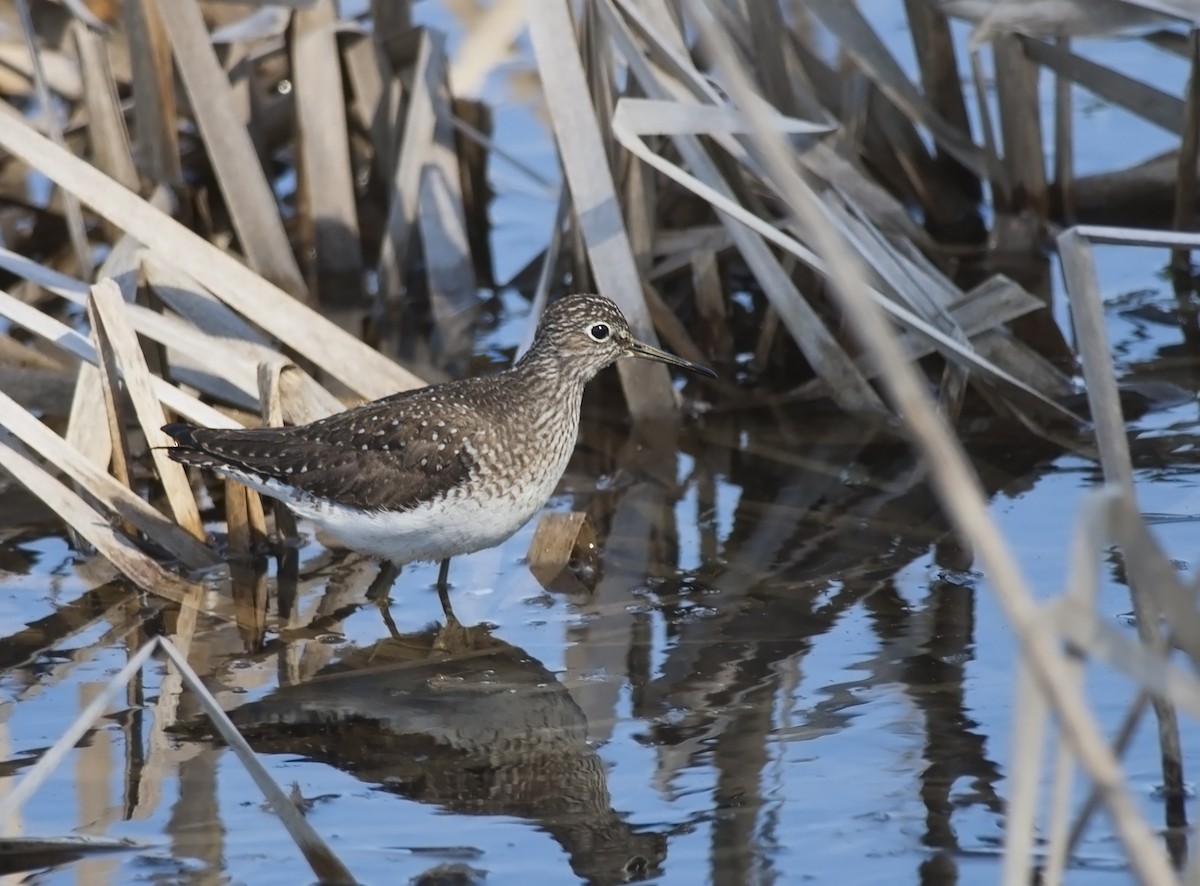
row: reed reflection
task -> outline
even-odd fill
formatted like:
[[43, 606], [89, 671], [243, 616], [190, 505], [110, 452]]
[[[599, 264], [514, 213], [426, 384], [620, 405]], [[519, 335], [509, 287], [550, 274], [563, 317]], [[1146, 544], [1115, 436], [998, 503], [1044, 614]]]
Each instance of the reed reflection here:
[[[605, 539], [603, 588], [579, 608], [584, 618], [570, 630], [567, 681], [595, 723], [619, 716], [615, 707], [595, 703], [627, 681], [633, 688], [633, 714], [651, 724], [646, 739], [659, 752], [657, 787], [666, 793], [684, 769], [715, 769], [710, 859], [715, 882], [750, 882], [772, 869], [774, 853], [764, 783], [775, 743], [830, 736], [848, 729], [870, 690], [900, 691], [923, 716], [923, 760], [914, 768], [915, 794], [927, 810], [922, 845], [939, 851], [939, 862], [921, 875], [950, 883], [957, 876], [953, 859], [962, 850], [952, 818], [965, 807], [978, 806], [997, 816], [1004, 812], [996, 788], [1001, 773], [968, 711], [964, 680], [974, 641], [974, 586], [949, 579], [935, 582], [915, 603], [898, 592], [899, 572], [929, 552], [948, 577], [969, 570], [972, 554], [958, 545], [910, 449], [885, 430], [833, 419], [803, 427], [730, 416], [708, 416], [703, 432], [682, 442], [692, 466], [682, 485], [655, 472], [654, 452], [620, 445], [605, 447], [603, 431], [593, 428], [591, 460], [580, 472], [627, 477], [617, 493], [590, 499], [593, 518]], [[860, 675], [852, 682], [822, 685], [820, 669], [806, 674], [806, 661], [819, 642], [855, 610], [864, 611], [875, 642], [867, 654], [842, 668]], [[1045, 446], [1006, 447], [979, 450], [981, 473], [993, 491], [1023, 485], [1052, 454]], [[602, 665], [608, 684], [587, 678]], [[665, 624], [665, 634], [654, 630], [652, 612]]]

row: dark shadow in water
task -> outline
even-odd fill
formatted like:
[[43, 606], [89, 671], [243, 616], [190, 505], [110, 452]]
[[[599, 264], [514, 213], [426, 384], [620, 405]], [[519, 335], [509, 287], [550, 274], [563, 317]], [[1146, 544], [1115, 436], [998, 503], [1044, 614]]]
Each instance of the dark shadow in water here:
[[587, 741], [587, 724], [582, 711], [552, 673], [522, 650], [495, 638], [482, 626], [452, 630], [441, 628], [396, 636], [362, 648], [347, 649], [332, 663], [304, 682], [282, 686], [265, 698], [234, 710], [232, 717], [257, 752], [292, 754], [332, 765], [392, 793], [460, 814], [515, 816], [531, 821], [562, 845], [577, 876], [592, 884], [621, 883], [657, 875], [667, 850], [665, 834], [637, 831], [612, 809], [604, 763]]

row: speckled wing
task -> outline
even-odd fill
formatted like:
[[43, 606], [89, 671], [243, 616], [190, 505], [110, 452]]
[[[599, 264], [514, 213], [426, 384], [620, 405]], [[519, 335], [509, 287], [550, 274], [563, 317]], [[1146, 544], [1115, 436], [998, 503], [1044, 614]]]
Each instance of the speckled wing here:
[[199, 428], [184, 424], [166, 425], [163, 430], [178, 442], [168, 455], [182, 463], [213, 469], [237, 478], [280, 483], [278, 499], [315, 498], [365, 510], [406, 510], [421, 502], [437, 498], [467, 481], [475, 464], [458, 427], [443, 418], [435, 418], [425, 399], [393, 397], [361, 406], [311, 424], [296, 427], [235, 430]]

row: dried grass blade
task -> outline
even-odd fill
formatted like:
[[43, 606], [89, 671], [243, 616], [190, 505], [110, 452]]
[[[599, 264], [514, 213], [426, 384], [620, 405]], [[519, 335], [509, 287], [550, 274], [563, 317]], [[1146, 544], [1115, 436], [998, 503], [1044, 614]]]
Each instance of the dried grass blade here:
[[[103, 374], [98, 367], [82, 364], [79, 368], [66, 435], [67, 443], [74, 446], [99, 467], [107, 466], [113, 455], [113, 433], [109, 431], [108, 390], [104, 385]], [[113, 277], [127, 302], [137, 297], [137, 244], [129, 237], [121, 237], [100, 266], [101, 276]], [[88, 299], [88, 285], [79, 281], [73, 281], [71, 286], [76, 286], [81, 305]], [[35, 267], [40, 275], [49, 270], [21, 259], [26, 268]], [[60, 292], [58, 288], [46, 285], [54, 279], [39, 284], [53, 292]], [[11, 256], [3, 252], [0, 261], [6, 261]], [[125, 467], [124, 455], [120, 455], [119, 465]], [[24, 276], [23, 271], [15, 272]]]
[[1016, 37], [1012, 35], [998, 35], [992, 46], [995, 70], [994, 80], [1003, 148], [1002, 162], [1007, 170], [1007, 181], [1011, 188], [1004, 197], [1008, 211], [1016, 212], [1030, 207], [1040, 219], [1048, 216], [1049, 196], [1045, 170], [1044, 141], [1041, 125], [1041, 103], [1038, 91], [1038, 74], [1036, 66], [1025, 56]]
[[1156, 697], [1194, 717], [1200, 717], [1200, 682], [1194, 675], [1112, 625], [1098, 619], [1095, 613], [1073, 605], [1063, 607], [1058, 623], [1064, 639], [1082, 649], [1090, 656], [1124, 673]]
[[125, 189], [83, 161], [44, 138], [23, 121], [5, 117], [0, 120], [0, 146], [32, 165], [146, 246], [153, 253], [194, 278], [236, 311], [309, 359], [365, 397], [375, 398], [422, 385], [423, 381], [303, 305], [148, 203]]
[[387, 222], [387, 235], [382, 244], [378, 263], [379, 291], [385, 299], [394, 297], [400, 291], [404, 281], [403, 271], [408, 254], [410, 239], [416, 225], [421, 176], [432, 142], [436, 122], [432, 102], [433, 93], [444, 76], [444, 43], [441, 36], [424, 29], [420, 36], [407, 112], [392, 174]]
[[125, 305], [118, 288], [110, 279], [93, 286], [89, 305], [95, 318], [103, 325], [105, 336], [111, 344], [139, 423], [146, 438], [170, 507], [178, 524], [201, 540], [206, 537], [194, 496], [183, 466], [171, 459], [163, 447], [170, 445], [170, 439], [160, 430], [166, 418], [150, 382], [151, 376], [136, 336], [125, 315]]
[[[203, 391], [248, 409], [258, 409], [255, 361], [276, 352], [253, 341], [243, 341], [207, 335], [171, 314], [156, 312], [131, 301], [132, 292], [123, 289], [127, 319], [137, 333], [174, 351], [172, 356], [183, 360], [173, 362], [177, 376]], [[11, 271], [80, 306], [86, 305], [90, 289], [86, 284], [0, 248], [0, 267]], [[167, 301], [180, 302], [203, 319], [216, 321], [208, 325], [229, 326], [238, 331], [245, 329], [257, 337], [255, 330], [210, 296], [200, 294], [193, 282], [187, 292], [171, 287]], [[136, 266], [124, 270], [110, 265], [111, 259], [118, 255], [121, 244], [117, 244], [103, 268], [121, 272], [121, 278], [132, 287]], [[167, 274], [173, 280], [184, 281], [187, 277]], [[237, 323], [222, 323], [227, 317]], [[127, 237], [121, 243], [130, 243]]]
[[[37, 36], [29, 8], [29, 0], [16, 0], [16, 8], [25, 40], [39, 102], [48, 132], [54, 143], [61, 148], [64, 144], [62, 127], [58, 116], [57, 105], [51, 92], [43, 66], [42, 53], [38, 47]], [[69, 234], [81, 277], [90, 277], [93, 265], [81, 208], [78, 199], [69, 191], [62, 194], [64, 212]], [[33, 170], [38, 168], [35, 163], [30, 163]]]
[[[58, 347], [87, 362], [98, 365], [98, 356], [92, 344], [81, 334], [8, 294], [0, 290], [0, 314]], [[162, 379], [153, 376], [151, 381], [156, 394], [165, 406], [192, 421], [214, 427], [241, 427], [238, 423], [222, 413], [194, 398]]]
[[257, 497], [257, 493], [235, 480], [224, 479], [224, 492], [225, 516], [229, 550], [234, 557], [243, 560], [247, 558], [254, 544], [250, 513], [250, 503], [249, 496], [253, 494]]
[[182, 604], [195, 586], [171, 574], [114, 530], [103, 516], [35, 461], [14, 435], [0, 427], [0, 467], [9, 473], [63, 520], [138, 587], [153, 594]]
[[[263, 424], [267, 427], [281, 427], [284, 423], [284, 412], [282, 388], [282, 375], [295, 367], [289, 367], [279, 362], [264, 362], [259, 364], [257, 373]], [[272, 506], [279, 535], [285, 539], [293, 539], [299, 536], [295, 518], [282, 501], [272, 500]]]
[[705, 341], [708, 345], [710, 352], [725, 360], [732, 358], [734, 346], [727, 316], [727, 308], [716, 253], [711, 250], [699, 249], [691, 253], [692, 285], [697, 312], [700, 318]]
[[1175, 135], [1183, 134], [1184, 101], [1114, 69], [1097, 63], [1055, 45], [1023, 36], [1018, 38], [1025, 54], [1033, 61], [1053, 71], [1104, 100], [1111, 102]]
[[290, 799], [266, 770], [244, 738], [179, 650], [166, 638], [158, 637], [158, 645], [178, 669], [183, 682], [196, 696], [201, 707], [262, 792], [304, 855], [321, 884], [353, 884], [358, 882], [312, 827], [300, 814]]
[[[760, 230], [748, 230], [733, 217], [721, 214], [721, 221], [795, 340], [818, 375], [826, 380], [836, 401], [848, 411], [879, 414], [887, 410], [821, 319], [804, 298], [763, 241]], [[676, 137], [674, 142], [686, 165], [697, 173], [694, 177], [661, 158], [645, 144], [636, 124], [644, 121], [627, 119], [630, 99], [621, 99], [612, 122], [612, 133], [624, 147], [640, 159], [697, 193], [716, 195], [721, 204], [735, 207], [744, 215], [755, 219], [732, 199], [733, 193], [712, 158], [694, 135]], [[644, 92], [652, 99], [661, 100], [671, 95], [645, 59], [609, 0], [604, 0], [599, 8], [609, 32]], [[637, 11], [623, 3], [624, 10], [634, 19]], [[664, 53], [672, 51], [661, 39], [658, 44]], [[650, 25], [641, 22], [643, 33]]]
[[238, 117], [229, 82], [216, 57], [198, 3], [194, 0], [170, 0], [157, 5], [178, 65], [178, 72], [189, 97], [198, 129], [205, 144], [241, 246], [252, 268], [297, 298], [306, 298], [306, 287], [282, 224], [274, 195], [267, 181], [246, 128]]
[[[617, 194], [592, 107], [567, 0], [531, 0], [527, 5], [532, 43], [564, 170], [592, 269], [601, 291], [618, 301], [638, 337], [655, 342], [650, 317], [641, 292], [641, 281], [621, 216]], [[666, 367], [644, 361], [622, 361], [619, 366], [623, 389], [631, 412], [636, 419], [677, 414], [678, 406]]]
[[221, 561], [206, 545], [173, 523], [128, 488], [117, 481], [4, 393], [0, 391], [0, 411], [3, 427], [76, 483], [111, 513], [131, 523], [191, 569], [204, 569], [218, 565]]
[[[87, 363], [80, 363], [78, 371], [66, 428], [65, 444], [91, 466], [103, 472], [110, 462], [112, 454], [112, 442], [107, 430], [102, 377], [97, 367]], [[82, 547], [82, 539], [77, 537], [73, 539], [77, 547]]]
[[315, 255], [315, 274], [319, 298], [327, 302], [357, 304], [361, 302], [364, 269], [343, 97], [342, 76], [335, 28], [338, 18], [334, 0], [322, 0], [294, 14], [291, 67], [298, 125], [299, 171]]
[[79, 64], [83, 75], [84, 97], [88, 118], [88, 135], [93, 162], [113, 178], [129, 189], [136, 191], [140, 182], [131, 152], [128, 135], [109, 61], [104, 38], [77, 20], [72, 26]]
[[1003, 864], [1001, 883], [1005, 886], [1025, 886], [1029, 883], [1036, 840], [1038, 795], [1049, 723], [1049, 705], [1028, 665], [1022, 662], [1016, 675], [1013, 705], [1013, 750], [1006, 801]]
[[93, 724], [106, 713], [132, 678], [150, 658], [157, 648], [157, 639], [152, 639], [142, 646], [120, 671], [116, 673], [79, 714], [53, 745], [45, 752], [11, 791], [0, 800], [0, 815], [5, 820], [14, 820], [23, 805], [60, 766]]
[[1072, 228], [1081, 237], [1094, 244], [1149, 246], [1160, 246], [1166, 248], [1200, 248], [1200, 232], [1188, 232], [1159, 229], [1128, 228], [1124, 227], [1089, 225], [1080, 225]]
[[[1066, 592], [1063, 598], [1079, 608], [1094, 609], [1097, 604], [1097, 592], [1100, 585], [1099, 567], [1105, 555], [1111, 533], [1110, 512], [1119, 501], [1121, 493], [1116, 487], [1104, 486], [1088, 494], [1081, 506], [1078, 520], [1073, 535]], [[1072, 842], [1069, 825], [1069, 780], [1067, 776], [1069, 749], [1060, 742], [1060, 779], [1056, 780], [1052, 801], [1047, 853], [1044, 875], [1048, 884], [1060, 883], [1068, 861]], [[1081, 660], [1076, 656], [1070, 665], [1081, 693], [1084, 673]], [[1065, 617], [1060, 608], [1052, 610], [1057, 618]]]
[[[120, 368], [116, 362], [111, 344], [107, 338], [103, 325], [95, 313], [94, 307], [90, 302], [87, 306], [87, 315], [91, 330], [92, 341], [98, 358], [97, 364], [101, 385], [104, 424], [107, 428], [111, 455], [111, 469], [118, 482], [126, 488], [132, 488], [132, 473], [126, 431], [131, 422], [128, 413], [128, 401], [122, 394], [122, 387], [120, 383]], [[125, 530], [132, 535], [132, 525], [126, 524]]]
[[[1120, 766], [1105, 743], [1094, 716], [1062, 668], [1058, 640], [1041, 620], [1043, 615], [991, 516], [979, 482], [951, 430], [940, 418], [918, 373], [905, 359], [878, 304], [867, 293], [848, 250], [835, 231], [823, 229], [819, 201], [793, 167], [788, 147], [765, 121], [758, 122], [758, 139], [765, 159], [781, 187], [781, 198], [817, 233], [819, 246], [830, 261], [836, 292], [858, 336], [887, 371], [880, 377], [925, 456], [937, 494], [961, 533], [971, 542], [988, 572], [1002, 606], [1021, 639], [1025, 657], [1093, 781], [1100, 787], [1135, 874], [1148, 882], [1170, 882], [1172, 870], [1124, 781]], [[701, 15], [698, 23], [726, 78], [728, 88], [738, 104], [751, 88], [725, 38], [708, 17]]]
[[[618, 103], [613, 126], [618, 139], [628, 150], [710, 203], [722, 213], [791, 253], [821, 273], [830, 274], [829, 265], [810, 249], [750, 212], [723, 193], [652, 151], [642, 138], [656, 128], [653, 123], [627, 111], [626, 99]], [[904, 327], [927, 338], [949, 359], [957, 359], [989, 376], [1019, 389], [1075, 423], [1080, 423], [1079, 418], [1048, 397], [928, 323], [911, 311], [868, 287], [866, 291], [875, 302]], [[786, 301], [779, 313], [794, 336], [801, 335], [798, 341], [809, 342], [820, 321], [804, 301], [800, 300], [796, 305]], [[814, 320], [800, 325], [801, 334], [788, 321], [789, 316], [795, 317], [795, 310], [801, 303]], [[845, 398], [846, 387], [839, 386], [840, 375], [821, 374], [830, 385], [831, 396]], [[828, 214], [823, 214], [821, 227], [829, 226]], [[730, 231], [735, 240], [739, 240], [736, 224]], [[855, 375], [861, 379], [859, 371], [851, 364]], [[759, 283], [766, 285], [760, 274]], [[805, 349], [811, 361], [813, 356]]]
[[136, 139], [144, 165], [151, 178], [160, 185], [174, 185], [182, 180], [174, 86], [174, 73], [169, 43], [159, 11], [159, 0], [142, 0], [138, 2], [121, 4], [122, 20], [129, 44], [132, 69], [132, 88], [134, 105], [137, 109], [135, 124]]
[[451, 119], [453, 115], [443, 66], [443, 77], [434, 83], [430, 101], [436, 123], [420, 182], [418, 225], [420, 229], [433, 318], [441, 334], [443, 354], [448, 358], [455, 359], [469, 353], [473, 345], [472, 326], [478, 306], [477, 288], [469, 242], [459, 163]]
[[809, 0], [808, 7], [837, 37], [843, 50], [849, 53], [883, 93], [914, 122], [926, 127], [940, 147], [977, 175], [987, 174], [980, 149], [971, 142], [968, 136], [945, 121], [928, 103], [921, 92], [909, 79], [886, 45], [875, 32], [856, 6], [837, 0]]
[[1058, 236], [1058, 250], [1066, 281], [1084, 374], [1087, 381], [1087, 393], [1107, 481], [1115, 484], [1127, 495], [1133, 496], [1133, 475], [1125, 421], [1121, 409], [1115, 372], [1112, 361], [1106, 324], [1090, 246], [1077, 229], [1071, 229]]

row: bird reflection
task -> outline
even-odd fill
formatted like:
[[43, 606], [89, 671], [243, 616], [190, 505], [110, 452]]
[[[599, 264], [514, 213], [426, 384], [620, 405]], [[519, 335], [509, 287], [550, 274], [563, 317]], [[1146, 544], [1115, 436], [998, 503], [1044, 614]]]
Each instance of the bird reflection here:
[[295, 754], [335, 766], [398, 795], [462, 814], [518, 816], [535, 823], [562, 845], [577, 876], [589, 883], [622, 883], [658, 875], [666, 852], [666, 835], [636, 831], [612, 808], [604, 763], [587, 742], [587, 721], [582, 711], [552, 673], [523, 650], [492, 637], [486, 627], [457, 627], [452, 631], [434, 628], [394, 636], [366, 647], [351, 649], [310, 680], [282, 687], [264, 699], [238, 708], [230, 716], [259, 752]]

